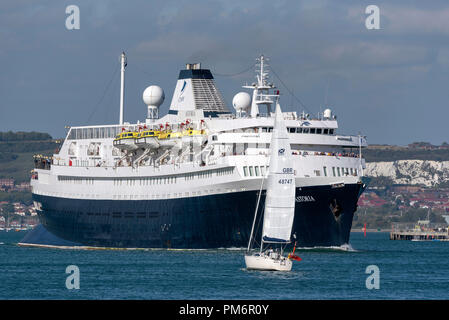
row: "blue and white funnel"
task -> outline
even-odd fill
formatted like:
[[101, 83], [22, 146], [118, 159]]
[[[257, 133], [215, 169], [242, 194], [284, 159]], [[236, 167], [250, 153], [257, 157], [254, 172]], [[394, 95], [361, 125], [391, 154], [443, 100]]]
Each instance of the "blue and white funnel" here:
[[199, 63], [195, 64], [187, 64], [185, 70], [181, 70], [178, 79], [170, 106], [169, 114], [177, 115], [179, 112], [203, 109], [204, 116], [216, 116], [221, 113], [230, 113], [224, 102], [223, 98], [216, 86], [211, 72], [207, 69], [201, 69], [201, 65]]

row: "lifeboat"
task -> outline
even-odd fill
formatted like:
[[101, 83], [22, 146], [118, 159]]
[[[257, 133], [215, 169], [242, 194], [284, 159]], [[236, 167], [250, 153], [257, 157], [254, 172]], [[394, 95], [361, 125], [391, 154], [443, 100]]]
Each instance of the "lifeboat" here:
[[161, 147], [164, 148], [172, 148], [176, 146], [180, 145], [181, 141], [182, 134], [183, 133], [179, 132], [165, 131], [167, 132], [162, 132], [159, 134], [158, 141]]
[[160, 145], [158, 141], [158, 137], [160, 133], [160, 131], [154, 130], [146, 130], [138, 133], [135, 143], [139, 148], [143, 148], [148, 149], [146, 148], [154, 149], [159, 148]]
[[206, 131], [203, 129], [199, 130], [195, 130], [195, 129], [190, 128], [188, 129], [183, 131], [182, 136], [184, 137], [182, 137], [184, 144], [189, 143], [191, 140], [193, 143], [193, 145], [202, 145], [207, 138]]
[[136, 144], [135, 141], [138, 135], [138, 132], [123, 132], [119, 134], [118, 134], [114, 140], [113, 143], [114, 147], [115, 147], [121, 150], [133, 151], [139, 148]]

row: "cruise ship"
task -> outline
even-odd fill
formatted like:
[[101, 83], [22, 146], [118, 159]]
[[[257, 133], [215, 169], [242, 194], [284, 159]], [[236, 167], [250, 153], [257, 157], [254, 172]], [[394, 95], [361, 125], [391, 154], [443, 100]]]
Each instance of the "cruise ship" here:
[[[283, 106], [279, 91], [270, 80], [267, 58], [261, 55], [255, 64], [256, 76], [252, 84], [242, 86], [247, 90], [235, 94], [231, 106], [227, 106], [209, 69], [203, 69], [199, 63], [189, 64], [180, 72], [167, 115], [160, 116], [159, 109], [165, 99], [164, 90], [153, 84], [143, 91], [143, 101], [147, 109], [147, 118], [143, 122], [129, 123], [124, 121], [124, 87], [126, 56], [121, 54], [121, 79], [120, 116], [118, 124], [70, 127], [60, 150], [49, 159], [36, 158], [31, 180], [33, 200], [41, 222], [46, 230], [60, 238], [87, 246], [131, 248], [202, 248], [245, 247], [249, 238], [259, 192], [263, 204], [266, 190], [264, 183], [270, 157], [269, 150], [274, 121], [274, 106], [277, 100]], [[366, 137], [358, 135], [341, 135], [333, 110], [327, 108], [315, 118], [304, 112], [283, 112], [294, 159], [294, 172], [296, 188], [296, 206], [292, 233], [298, 247], [337, 246], [348, 244], [353, 217], [359, 197], [365, 188], [363, 149], [367, 146]]]

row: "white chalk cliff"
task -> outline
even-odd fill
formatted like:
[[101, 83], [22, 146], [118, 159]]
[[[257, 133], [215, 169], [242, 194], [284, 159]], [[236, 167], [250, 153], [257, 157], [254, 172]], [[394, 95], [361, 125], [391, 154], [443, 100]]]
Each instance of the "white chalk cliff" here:
[[364, 171], [364, 175], [374, 177], [380, 177], [382, 176], [391, 178], [395, 184], [424, 185], [429, 187], [437, 185], [443, 182], [447, 182], [449, 178], [449, 161], [438, 161], [416, 160], [397, 160], [399, 161], [385, 162], [376, 162], [366, 163], [366, 168]]

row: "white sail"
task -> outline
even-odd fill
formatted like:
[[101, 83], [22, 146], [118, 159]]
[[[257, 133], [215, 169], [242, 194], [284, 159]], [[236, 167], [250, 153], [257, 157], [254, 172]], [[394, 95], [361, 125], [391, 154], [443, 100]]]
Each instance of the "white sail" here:
[[271, 153], [265, 206], [262, 238], [263, 242], [289, 242], [293, 223], [295, 206], [295, 180], [293, 166], [293, 162], [289, 138], [279, 103], [276, 103], [275, 120], [270, 147]]

